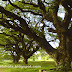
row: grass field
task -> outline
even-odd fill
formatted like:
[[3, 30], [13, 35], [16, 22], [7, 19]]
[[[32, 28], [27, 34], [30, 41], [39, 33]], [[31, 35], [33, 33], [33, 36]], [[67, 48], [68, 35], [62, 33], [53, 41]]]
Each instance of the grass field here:
[[[55, 68], [55, 64], [54, 64], [54, 61], [35, 61], [35, 62], [29, 61], [29, 63], [27, 65], [22, 62], [21, 62], [17, 64], [12, 63], [11, 61], [8, 61], [9, 62], [5, 61], [5, 62], [0, 62], [0, 72], [39, 72], [39, 69], [46, 69], [48, 72], [60, 72], [60, 71], [55, 71], [55, 70], [49, 70], [53, 68]], [[69, 71], [69, 72], [72, 72], [72, 71]], [[61, 71], [62, 72], [62, 71]]]

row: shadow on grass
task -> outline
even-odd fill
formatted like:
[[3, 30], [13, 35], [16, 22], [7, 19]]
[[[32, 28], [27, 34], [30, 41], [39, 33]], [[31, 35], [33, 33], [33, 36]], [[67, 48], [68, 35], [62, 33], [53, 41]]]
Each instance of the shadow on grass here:
[[[53, 67], [55, 69], [56, 67], [54, 61], [29, 61], [29, 63], [27, 65], [22, 62], [20, 62], [18, 64], [15, 64], [13, 62], [6, 62], [4, 63], [4, 62], [0, 62], [1, 65], [11, 65], [11, 66], [20, 65], [20, 66], [28, 66], [31, 65], [31, 66], [41, 66], [40, 68], [2, 68], [2, 69], [0, 68], [0, 72], [39, 72], [39, 69], [44, 69], [47, 70], [48, 72], [62, 72], [62, 71], [56, 71], [56, 70], [53, 70]], [[69, 72], [72, 72], [72, 69]], [[50, 70], [51, 69], [51, 70]], [[64, 71], [63, 72], [64, 72]]]

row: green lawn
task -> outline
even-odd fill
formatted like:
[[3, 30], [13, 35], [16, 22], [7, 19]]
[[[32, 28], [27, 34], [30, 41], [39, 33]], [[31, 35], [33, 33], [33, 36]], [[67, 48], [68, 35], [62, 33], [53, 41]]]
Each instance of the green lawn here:
[[[15, 64], [10, 61], [8, 61], [9, 62], [5, 61], [5, 62], [0, 62], [0, 72], [39, 72], [39, 69], [46, 69], [48, 72], [60, 72], [60, 71], [54, 71], [49, 69], [55, 68], [55, 65], [53, 61], [35, 61], [35, 62], [29, 61], [29, 64], [28, 64], [27, 65], [22, 62], [19, 63], [17, 64]], [[72, 71], [69, 71], [69, 72], [72, 72]], [[9, 68], [8, 67], [9, 67]], [[62, 71], [61, 72], [62, 72]]]

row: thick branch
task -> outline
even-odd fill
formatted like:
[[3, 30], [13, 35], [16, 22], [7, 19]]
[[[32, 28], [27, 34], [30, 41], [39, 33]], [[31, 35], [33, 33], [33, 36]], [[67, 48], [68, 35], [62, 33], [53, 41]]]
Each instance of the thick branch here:
[[6, 45], [0, 44], [0, 46], [4, 46]]
[[38, 5], [43, 12], [46, 13], [45, 5], [43, 4], [41, 0], [38, 0]]
[[9, 36], [13, 38], [17, 41], [19, 40], [13, 35], [10, 35], [3, 32], [4, 33], [0, 33], [1, 34], [6, 35], [4, 36]]
[[65, 17], [63, 22], [65, 25], [65, 27], [67, 30], [70, 23], [72, 15], [72, 12], [66, 12]]
[[15, 28], [15, 25], [11, 25], [8, 21], [6, 21], [7, 23], [2, 22], [4, 21], [0, 21], [0, 25], [1, 25], [7, 28], [11, 28], [15, 30], [16, 31], [20, 31], [22, 33], [26, 33], [26, 31], [24, 31], [21, 27], [17, 26], [19, 27], [16, 26]]
[[53, 7], [54, 9], [53, 11], [53, 15], [54, 25], [58, 33], [59, 32], [65, 32], [66, 31], [64, 27], [61, 25], [61, 21], [59, 19], [57, 15], [59, 7], [60, 1], [59, 0], [55, 0], [57, 2], [55, 2]]
[[25, 4], [33, 5], [33, 7], [39, 7], [39, 6], [33, 3], [31, 3], [21, 2]]
[[42, 38], [38, 36], [37, 35], [31, 28], [29, 28], [25, 20], [18, 16], [10, 12], [5, 10], [4, 8], [0, 6], [0, 12], [1, 12], [8, 16], [14, 18], [12, 19], [16, 19], [19, 20], [21, 25], [22, 25], [23, 31], [22, 31], [18, 29], [18, 31], [22, 32], [22, 33], [26, 34], [30, 37], [34, 39], [39, 45], [40, 46], [44, 49], [50, 54], [54, 53], [55, 49], [49, 44], [45, 38]]

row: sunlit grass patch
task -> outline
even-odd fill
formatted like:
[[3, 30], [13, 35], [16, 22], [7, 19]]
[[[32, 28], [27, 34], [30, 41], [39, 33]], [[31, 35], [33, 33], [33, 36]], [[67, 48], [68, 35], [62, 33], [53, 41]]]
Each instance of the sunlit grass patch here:
[[[7, 62], [0, 62], [1, 63], [0, 66], [2, 65], [3, 66], [12, 66], [14, 68], [5, 68], [5, 72], [38, 72], [40, 68], [41, 69], [44, 69], [49, 70], [49, 68], [51, 68], [55, 66], [54, 62], [44, 61], [29, 61], [29, 63], [27, 64], [23, 64], [25, 63], [21, 62], [17, 64], [15, 64], [10, 61], [9, 62], [5, 61]], [[20, 68], [16, 68], [15, 66], [23, 66]], [[22, 68], [24, 66], [26, 68]], [[27, 69], [26, 67], [27, 65]], [[29, 67], [30, 66], [32, 67]]]
[[[9, 69], [8, 67], [4, 68], [0, 68], [0, 72], [39, 72], [40, 69], [44, 69], [50, 72], [63, 72], [61, 71], [49, 70], [55, 68], [56, 68], [54, 61], [29, 61], [29, 63], [28, 64], [24, 64], [22, 61], [17, 64], [12, 63], [12, 61], [6, 62], [8, 61], [4, 62], [0, 62], [0, 67], [1, 65], [3, 66], [7, 65], [5, 66], [12, 66], [12, 68], [10, 67]], [[72, 72], [72, 71], [68, 71], [71, 72]], [[17, 66], [19, 67], [16, 67]], [[38, 66], [38, 67], [37, 68], [37, 66]]]

